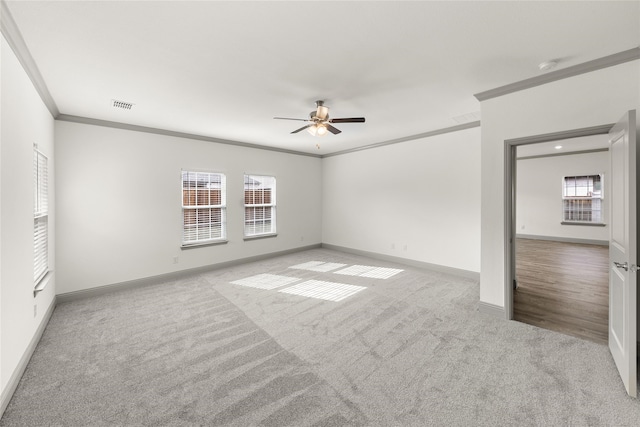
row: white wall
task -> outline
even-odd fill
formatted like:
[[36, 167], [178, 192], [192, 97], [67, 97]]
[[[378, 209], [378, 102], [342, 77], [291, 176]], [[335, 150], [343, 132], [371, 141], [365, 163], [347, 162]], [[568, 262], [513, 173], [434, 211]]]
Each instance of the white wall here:
[[480, 181], [480, 128], [466, 130], [330, 157], [323, 159], [323, 243], [473, 272], [480, 272]]
[[605, 124], [617, 122], [627, 110], [639, 108], [638, 90], [640, 70], [639, 61], [633, 61], [499, 97], [481, 102], [482, 122], [482, 167], [481, 171], [482, 187], [481, 217], [482, 237], [481, 247], [482, 251], [480, 301], [504, 308], [504, 263], [505, 255], [504, 234], [505, 213], [504, 200], [504, 140]]
[[[321, 243], [321, 159], [318, 158], [120, 129], [60, 121], [55, 122], [57, 176], [57, 229], [60, 236], [57, 245], [58, 267], [58, 294], [76, 291], [138, 279]], [[227, 244], [181, 249], [181, 169], [207, 170], [227, 174]], [[243, 241], [243, 176], [244, 172], [276, 176], [277, 182], [277, 237]], [[179, 264], [173, 264], [174, 257], [179, 257]]]
[[[50, 186], [49, 197], [49, 266], [55, 272], [55, 193], [53, 188], [55, 171], [53, 137], [54, 121], [5, 39], [2, 36], [0, 52], [1, 58], [0, 87], [1, 97], [0, 120], [2, 124], [0, 139], [0, 227], [2, 236], [0, 254], [0, 366], [0, 382], [3, 398], [8, 383], [16, 372], [20, 362], [43, 320], [44, 315], [55, 300], [55, 274], [51, 275], [47, 287], [34, 298], [33, 287], [33, 144], [37, 142], [39, 150], [48, 156]], [[34, 305], [38, 314], [34, 317]]]
[[608, 217], [609, 196], [606, 187], [608, 181], [609, 163], [608, 152], [599, 152], [517, 160], [516, 234], [537, 236], [581, 239], [605, 241], [609, 241], [609, 226], [562, 225], [562, 181], [564, 176], [590, 175], [604, 173], [604, 183], [603, 218], [606, 225]]

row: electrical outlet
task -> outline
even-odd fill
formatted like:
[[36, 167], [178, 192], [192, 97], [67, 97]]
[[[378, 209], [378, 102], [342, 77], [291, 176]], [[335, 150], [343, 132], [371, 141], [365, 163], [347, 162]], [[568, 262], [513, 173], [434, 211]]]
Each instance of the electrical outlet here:
[[403, 251], [407, 251], [408, 246], [406, 243], [403, 247]]
[[174, 257], [173, 258], [173, 264], [178, 264], [179, 262], [179, 258], [180, 257], [176, 256]]
[[391, 249], [394, 250], [395, 250], [395, 243], [392, 243], [391, 245]]
[[300, 239], [301, 242], [305, 241], [304, 240], [304, 236], [301, 236]]

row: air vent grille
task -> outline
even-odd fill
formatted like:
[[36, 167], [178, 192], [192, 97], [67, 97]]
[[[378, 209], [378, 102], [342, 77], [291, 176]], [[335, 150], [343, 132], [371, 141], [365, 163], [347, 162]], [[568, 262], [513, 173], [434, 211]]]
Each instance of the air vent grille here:
[[452, 120], [456, 122], [458, 124], [464, 124], [480, 120], [481, 116], [480, 111], [474, 111], [476, 112], [472, 112], [458, 116], [452, 118]]
[[127, 110], [131, 110], [134, 104], [133, 103], [117, 100], [112, 100], [112, 105], [114, 108], [118, 108]]

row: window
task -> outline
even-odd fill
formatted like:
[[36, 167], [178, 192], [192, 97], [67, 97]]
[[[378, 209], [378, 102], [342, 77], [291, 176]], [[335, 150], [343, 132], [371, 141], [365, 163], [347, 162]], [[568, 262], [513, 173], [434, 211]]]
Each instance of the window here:
[[40, 281], [48, 272], [48, 176], [47, 157], [43, 154], [34, 146], [33, 160], [34, 180], [34, 285], [37, 285]]
[[580, 223], [603, 224], [602, 208], [603, 190], [603, 174], [598, 175], [570, 176], [563, 178], [563, 222]]
[[182, 246], [210, 243], [226, 240], [226, 176], [218, 173], [182, 171], [182, 197], [183, 227]]
[[244, 201], [245, 209], [244, 232], [245, 237], [254, 237], [268, 235], [274, 235], [276, 232], [276, 182], [275, 177], [270, 176], [244, 175]]

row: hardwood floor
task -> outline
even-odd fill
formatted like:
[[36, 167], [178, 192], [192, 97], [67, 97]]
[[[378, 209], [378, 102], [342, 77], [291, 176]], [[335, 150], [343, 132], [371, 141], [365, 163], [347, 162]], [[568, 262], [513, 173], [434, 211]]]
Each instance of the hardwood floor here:
[[526, 323], [593, 341], [606, 344], [608, 332], [608, 264], [609, 248], [604, 246], [526, 239], [516, 239], [516, 278], [518, 287], [514, 294], [514, 319]]

